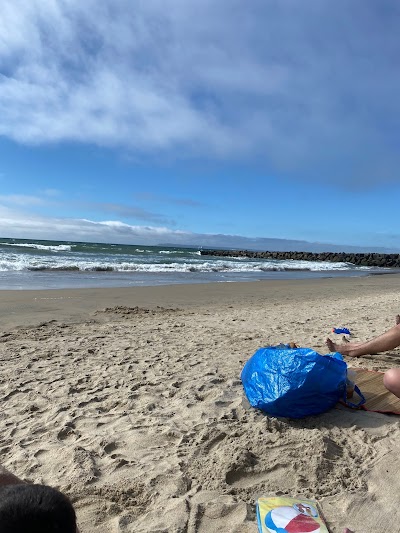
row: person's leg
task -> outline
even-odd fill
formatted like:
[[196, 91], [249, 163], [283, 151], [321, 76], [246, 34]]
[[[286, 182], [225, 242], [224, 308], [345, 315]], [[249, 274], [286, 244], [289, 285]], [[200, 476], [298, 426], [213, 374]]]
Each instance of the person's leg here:
[[383, 334], [370, 340], [360, 344], [347, 343], [345, 344], [335, 344], [329, 337], [326, 341], [327, 346], [331, 352], [338, 352], [342, 354], [354, 357], [358, 357], [363, 355], [376, 353], [394, 349], [400, 345], [400, 322]]
[[385, 387], [391, 392], [395, 395], [400, 398], [400, 368], [393, 368], [385, 372], [383, 380]]

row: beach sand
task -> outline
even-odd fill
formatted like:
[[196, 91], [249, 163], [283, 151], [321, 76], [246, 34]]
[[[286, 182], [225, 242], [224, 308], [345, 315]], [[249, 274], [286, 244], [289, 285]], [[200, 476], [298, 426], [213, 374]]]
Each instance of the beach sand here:
[[[360, 533], [400, 532], [398, 496], [400, 492], [400, 417], [366, 412], [334, 409], [324, 414], [301, 420], [275, 419], [247, 406], [239, 376], [246, 360], [261, 346], [292, 341], [326, 354], [325, 339], [333, 327], [347, 326], [352, 330], [354, 340], [364, 340], [389, 328], [400, 309], [398, 276], [384, 276], [296, 281], [277, 281], [138, 288], [0, 292], [0, 396], [2, 400], [0, 446], [0, 463], [27, 481], [50, 484], [66, 492], [75, 504], [82, 533], [147, 532], [256, 533], [255, 504], [257, 497], [278, 494], [299, 495], [318, 500], [332, 532], [338, 533], [346, 526]], [[381, 370], [400, 365], [400, 350], [387, 354], [348, 360], [349, 365]]]

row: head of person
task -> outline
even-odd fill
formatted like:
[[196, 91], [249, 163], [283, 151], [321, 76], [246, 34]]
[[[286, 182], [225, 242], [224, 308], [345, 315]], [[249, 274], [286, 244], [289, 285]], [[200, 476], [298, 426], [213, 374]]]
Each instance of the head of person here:
[[0, 487], [0, 533], [77, 533], [76, 516], [72, 503], [64, 494], [53, 488], [43, 485], [18, 484]]

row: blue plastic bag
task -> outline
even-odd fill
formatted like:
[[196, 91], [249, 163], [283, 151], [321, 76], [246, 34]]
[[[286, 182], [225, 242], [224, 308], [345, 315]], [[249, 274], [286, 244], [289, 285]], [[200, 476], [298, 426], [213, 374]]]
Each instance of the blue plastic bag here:
[[[346, 400], [347, 365], [339, 353], [323, 356], [308, 348], [289, 349], [280, 347], [272, 347], [260, 348], [246, 363], [241, 374], [241, 378], [247, 398], [252, 406], [260, 409], [273, 416], [280, 417], [300, 418], [321, 413], [331, 408], [341, 399]], [[363, 398], [361, 394], [361, 401], [357, 406], [363, 404]], [[355, 408], [356, 405], [347, 403]]]

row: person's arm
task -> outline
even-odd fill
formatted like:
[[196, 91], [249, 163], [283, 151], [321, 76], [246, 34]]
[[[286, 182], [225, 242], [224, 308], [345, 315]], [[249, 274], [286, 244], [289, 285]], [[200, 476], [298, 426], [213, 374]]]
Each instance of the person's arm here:
[[25, 482], [20, 479], [16, 476], [10, 472], [4, 467], [0, 465], [0, 486], [15, 484], [24, 484]]

